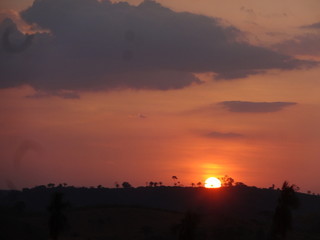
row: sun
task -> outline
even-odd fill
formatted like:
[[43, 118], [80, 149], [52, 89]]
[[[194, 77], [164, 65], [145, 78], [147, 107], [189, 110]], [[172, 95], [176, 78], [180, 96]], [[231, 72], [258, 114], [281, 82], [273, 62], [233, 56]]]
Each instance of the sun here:
[[205, 182], [205, 187], [208, 188], [220, 188], [221, 186], [221, 182], [218, 178], [212, 177], [208, 178]]

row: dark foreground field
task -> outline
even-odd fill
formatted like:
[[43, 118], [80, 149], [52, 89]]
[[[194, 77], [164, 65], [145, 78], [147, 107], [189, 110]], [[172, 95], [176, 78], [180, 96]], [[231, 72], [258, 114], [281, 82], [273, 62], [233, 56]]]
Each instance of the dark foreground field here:
[[[281, 191], [242, 186], [217, 189], [170, 187], [150, 187], [115, 189], [97, 188], [79, 188], [67, 187], [51, 188], [39, 187], [22, 191], [0, 191], [0, 240], [49, 239], [49, 223], [50, 213], [48, 207], [55, 192], [63, 192], [63, 201], [69, 203], [68, 207], [63, 210], [63, 214], [67, 220], [64, 224], [65, 230], [57, 239], [83, 239], [87, 240], [128, 239], [188, 239], [182, 237], [181, 232], [188, 232], [188, 228], [191, 228], [195, 239], [204, 240], [227, 240], [231, 239], [240, 240], [258, 240], [270, 239], [271, 228], [274, 214]], [[286, 239], [303, 239], [320, 240], [320, 197], [298, 193], [300, 207], [292, 212], [292, 228]]]

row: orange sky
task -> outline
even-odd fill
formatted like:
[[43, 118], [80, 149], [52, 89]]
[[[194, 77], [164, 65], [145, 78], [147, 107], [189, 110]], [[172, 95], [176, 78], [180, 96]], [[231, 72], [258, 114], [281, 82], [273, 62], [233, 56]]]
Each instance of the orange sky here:
[[[320, 192], [320, 186], [317, 181], [317, 174], [320, 167], [320, 129], [319, 66], [308, 69], [284, 70], [273, 70], [232, 80], [212, 80], [213, 73], [208, 72], [196, 73], [197, 77], [205, 83], [172, 90], [136, 90], [125, 88], [94, 91], [78, 90], [79, 98], [65, 99], [57, 95], [35, 98], [25, 97], [35, 94], [36, 90], [29, 84], [0, 89], [0, 134], [1, 149], [0, 154], [0, 188], [14, 187], [19, 188], [43, 184], [66, 182], [71, 185], [80, 186], [96, 186], [100, 184], [111, 188], [115, 182], [129, 181], [133, 186], [144, 185], [146, 181], [161, 181], [165, 184], [172, 185], [171, 176], [176, 175], [184, 185], [189, 185], [193, 182], [204, 181], [207, 177], [228, 175], [239, 181], [260, 187], [268, 187], [274, 184], [279, 187], [284, 180], [298, 185], [304, 191]], [[186, 11], [220, 18], [247, 33], [247, 41], [256, 45], [271, 47], [278, 51], [275, 44], [307, 33], [320, 34], [320, 30], [309, 30], [299, 27], [312, 24], [320, 21], [320, 2], [315, 0], [273, 1], [223, 1], [201, 0], [197, 1], [159, 0], [158, 2], [177, 11]], [[279, 102], [298, 103], [270, 112], [237, 112], [231, 111], [221, 103], [226, 101], [261, 102]], [[25, 8], [31, 1], [16, 1], [2, 2], [2, 20], [11, 10], [18, 11]], [[305, 59], [319, 59], [320, 54], [303, 54], [291, 53], [287, 50], [286, 54]], [[28, 150], [18, 155], [24, 145]], [[134, 5], [142, 1], [127, 1]], [[18, 158], [19, 163], [16, 167], [13, 162]]]

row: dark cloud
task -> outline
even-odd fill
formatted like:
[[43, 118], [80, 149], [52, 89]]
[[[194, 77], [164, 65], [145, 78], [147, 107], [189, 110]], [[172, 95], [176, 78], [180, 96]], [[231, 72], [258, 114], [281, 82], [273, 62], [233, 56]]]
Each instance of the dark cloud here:
[[286, 107], [298, 104], [294, 102], [258, 102], [238, 101], [225, 101], [223, 102], [218, 103], [224, 106], [227, 110], [231, 112], [252, 113], [259, 113], [276, 112], [281, 110]]
[[32, 40], [34, 36], [33, 34], [29, 35], [30, 34], [26, 34], [25, 40], [18, 44], [15, 43], [10, 40], [10, 34], [15, 30], [17, 30], [13, 27], [7, 27], [7, 28], [4, 32], [1, 40], [3, 48], [8, 52], [13, 53], [17, 53], [21, 52], [25, 50], [32, 44]]
[[227, 133], [213, 131], [204, 135], [207, 136], [205, 137], [212, 138], [227, 139], [240, 138], [245, 137], [242, 134], [230, 132], [225, 132]]
[[[126, 3], [112, 3], [107, 0], [102, 1], [94, 0], [36, 0], [33, 5], [21, 13], [21, 17], [28, 23], [50, 31], [50, 33], [38, 33], [33, 36], [32, 44], [18, 54], [12, 54], [6, 50], [5, 42], [0, 48], [0, 88], [13, 87], [23, 84], [28, 84], [39, 90], [45, 91], [74, 90], [101, 90], [118, 88], [153, 89], [165, 90], [182, 88], [194, 84], [202, 83], [191, 73], [206, 72], [215, 72], [218, 79], [229, 79], [245, 77], [250, 74], [256, 74], [269, 69], [294, 69], [307, 66], [313, 66], [315, 62], [298, 60], [262, 47], [253, 46], [243, 41], [243, 32], [231, 26], [227, 26], [219, 19], [183, 12], [175, 12], [152, 1], [145, 1], [137, 6], [132, 6]], [[19, 35], [22, 42], [29, 40], [31, 36], [24, 36], [12, 25], [10, 36]], [[6, 30], [9, 24], [3, 22], [0, 26], [0, 35], [7, 39]]]

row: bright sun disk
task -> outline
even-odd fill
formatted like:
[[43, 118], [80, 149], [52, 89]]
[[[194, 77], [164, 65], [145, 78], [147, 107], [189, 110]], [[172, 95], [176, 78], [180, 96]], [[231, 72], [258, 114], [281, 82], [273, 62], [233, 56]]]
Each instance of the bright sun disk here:
[[208, 178], [205, 182], [205, 187], [208, 188], [220, 188], [221, 186], [221, 182], [218, 178], [212, 177]]

